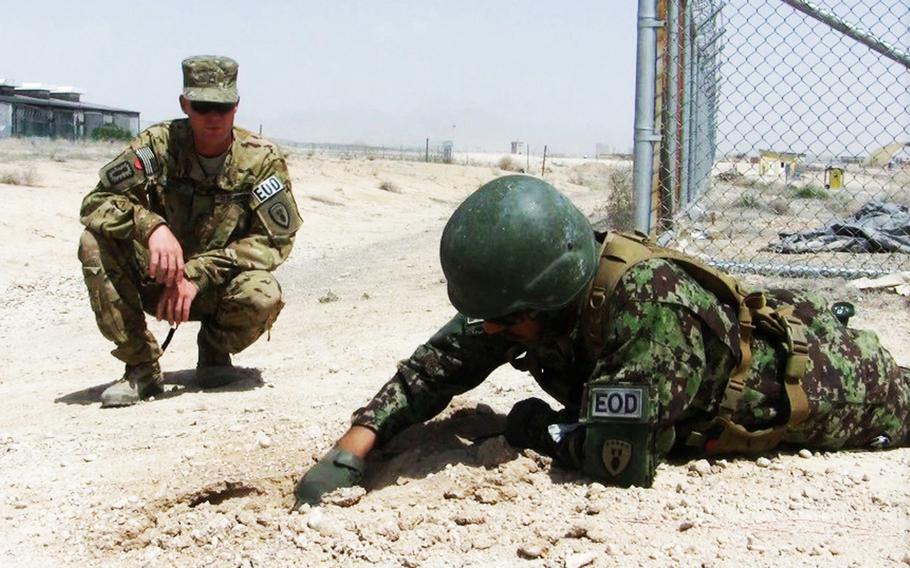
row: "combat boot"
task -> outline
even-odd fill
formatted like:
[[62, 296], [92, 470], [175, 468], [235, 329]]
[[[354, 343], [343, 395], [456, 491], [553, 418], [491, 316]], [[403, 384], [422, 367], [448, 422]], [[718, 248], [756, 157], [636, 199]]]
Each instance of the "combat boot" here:
[[202, 389], [210, 389], [222, 387], [232, 382], [238, 378], [238, 374], [232, 364], [230, 354], [213, 345], [200, 333], [197, 337], [198, 351], [198, 359], [196, 371], [196, 382]]
[[103, 391], [101, 395], [101, 407], [119, 407], [132, 405], [145, 398], [162, 393], [161, 383], [163, 378], [158, 362], [154, 361], [133, 365], [127, 364], [123, 377]]

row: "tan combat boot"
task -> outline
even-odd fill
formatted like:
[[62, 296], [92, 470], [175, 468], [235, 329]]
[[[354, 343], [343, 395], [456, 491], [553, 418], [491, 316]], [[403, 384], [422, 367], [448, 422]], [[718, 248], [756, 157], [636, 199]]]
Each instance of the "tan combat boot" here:
[[127, 364], [123, 377], [103, 391], [101, 395], [101, 407], [119, 407], [132, 405], [145, 398], [162, 393], [161, 383], [163, 378], [158, 362], [154, 361], [133, 365]]
[[213, 345], [200, 333], [197, 337], [198, 351], [198, 359], [196, 371], [196, 382], [202, 389], [212, 389], [222, 387], [236, 380], [239, 376], [232, 364], [230, 354]]

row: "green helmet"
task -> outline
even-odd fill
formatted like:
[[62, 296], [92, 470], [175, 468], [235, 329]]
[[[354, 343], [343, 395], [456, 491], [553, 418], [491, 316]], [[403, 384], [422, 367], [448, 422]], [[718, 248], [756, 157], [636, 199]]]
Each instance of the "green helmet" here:
[[496, 179], [480, 187], [458, 207], [445, 226], [440, 245], [441, 266], [447, 279], [449, 300], [465, 316], [490, 320], [521, 310], [554, 310], [568, 305], [590, 282], [596, 269], [598, 254], [592, 228], [585, 216], [563, 195], [548, 183], [530, 176], [512, 175]]

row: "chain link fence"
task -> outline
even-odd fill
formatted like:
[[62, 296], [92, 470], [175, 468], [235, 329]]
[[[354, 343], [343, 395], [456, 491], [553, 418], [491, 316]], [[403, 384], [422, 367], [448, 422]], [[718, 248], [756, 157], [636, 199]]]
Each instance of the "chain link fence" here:
[[[794, 276], [860, 276], [910, 270], [910, 60], [905, 49], [910, 41], [910, 5], [905, 0], [865, 1], [828, 0], [822, 5], [796, 0], [663, 0], [655, 2], [651, 28], [655, 28], [654, 127], [652, 163], [647, 180], [637, 182], [638, 198], [647, 200], [647, 227], [664, 244], [686, 251], [732, 271], [784, 274]], [[649, 139], [636, 130], [636, 145]]]
[[454, 145], [451, 141], [432, 141], [428, 139], [420, 146], [378, 146], [359, 144], [310, 143], [286, 141], [279, 141], [283, 148], [292, 153], [309, 157], [317, 156], [344, 159], [376, 159], [451, 163], [455, 160]]

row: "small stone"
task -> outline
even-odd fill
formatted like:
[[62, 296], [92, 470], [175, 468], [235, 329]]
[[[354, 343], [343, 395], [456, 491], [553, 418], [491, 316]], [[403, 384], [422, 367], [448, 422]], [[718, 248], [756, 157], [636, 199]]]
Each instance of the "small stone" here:
[[472, 541], [472, 548], [479, 550], [485, 550], [490, 548], [494, 546], [495, 542], [490, 536], [486, 535], [477, 535]]
[[258, 435], [256, 439], [257, 445], [261, 448], [267, 448], [271, 446], [271, 440], [269, 436], [263, 433]]
[[585, 552], [581, 553], [571, 554], [564, 559], [565, 568], [580, 568], [591, 565], [595, 559], [595, 555], [590, 552]]
[[83, 461], [88, 462], [92, 462], [96, 460], [97, 456], [93, 454], [88, 454], [83, 456]]
[[759, 457], [755, 462], [756, 465], [761, 468], [767, 468], [771, 465], [771, 461], [767, 458], [763, 457]]
[[612, 544], [607, 544], [604, 549], [604, 551], [607, 555], [611, 556], [615, 556], [618, 552], [618, 550], [616, 546]]
[[323, 501], [344, 508], [353, 506], [360, 501], [362, 497], [366, 494], [366, 490], [360, 486], [354, 486], [339, 489], [323, 497]]
[[907, 565], [910, 566], [910, 552], [909, 552], [905, 554], [902, 559], [902, 562]]
[[474, 497], [478, 502], [486, 504], [496, 504], [499, 500], [499, 495], [497, 491], [490, 487], [482, 487], [475, 492]]
[[457, 488], [447, 489], [443, 495], [445, 499], [463, 499], [467, 497], [467, 495], [464, 489], [460, 487], [455, 487]]
[[164, 551], [157, 546], [150, 546], [145, 549], [143, 553], [143, 561], [150, 563], [156, 560]]
[[452, 519], [458, 526], [474, 525], [478, 525], [486, 523], [486, 518], [481, 514], [474, 514], [466, 513], [457, 515]]
[[544, 555], [547, 549], [547, 545], [541, 541], [534, 541], [536, 542], [526, 543], [518, 548], [517, 552], [520, 557], [527, 559], [536, 559]]
[[313, 509], [307, 519], [307, 526], [324, 536], [329, 537], [333, 537], [338, 536], [343, 529], [337, 524], [327, 515], [318, 507]]
[[680, 532], [684, 532], [694, 527], [695, 525], [693, 522], [689, 521], [683, 521], [678, 527], [678, 531]]
[[694, 471], [703, 476], [711, 473], [711, 464], [705, 459], [701, 459], [689, 465], [689, 470]]
[[340, 299], [332, 290], [328, 290], [326, 294], [318, 298], [318, 302], [322, 304], [330, 303], [338, 301]]
[[805, 449], [801, 449], [798, 453], [799, 457], [807, 459], [812, 458], [813, 456], [812, 452], [810, 450], [803, 448]]

